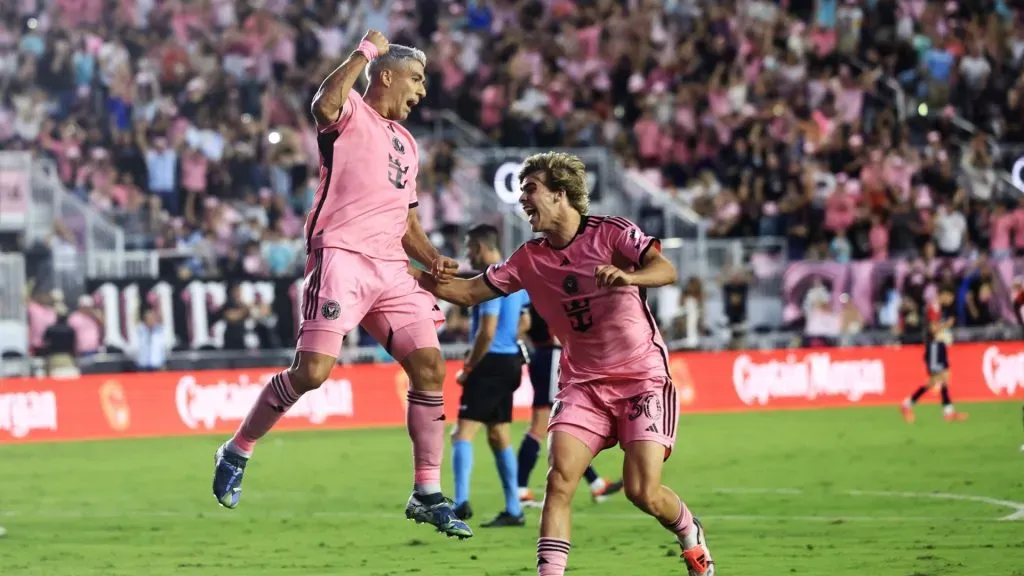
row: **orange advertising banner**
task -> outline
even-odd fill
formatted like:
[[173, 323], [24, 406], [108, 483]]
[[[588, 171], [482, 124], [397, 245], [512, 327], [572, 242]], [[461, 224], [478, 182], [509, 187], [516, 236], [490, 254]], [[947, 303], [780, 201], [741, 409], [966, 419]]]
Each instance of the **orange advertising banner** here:
[[[265, 383], [276, 373], [275, 369], [88, 375], [73, 379], [0, 379], [0, 443], [58, 441], [234, 432]], [[927, 378], [921, 346], [673, 354], [669, 360], [684, 413], [896, 404]], [[305, 394], [275, 429], [292, 430], [360, 428], [404, 425], [407, 379], [398, 364], [367, 364], [336, 367], [328, 381], [318, 390]], [[960, 344], [950, 347], [953, 397], [960, 402], [975, 401], [1024, 400], [1024, 342], [990, 344]], [[449, 362], [445, 392], [447, 417], [453, 422], [456, 416], [460, 389], [453, 379], [460, 365]], [[523, 384], [515, 395], [515, 418], [528, 418], [533, 392], [524, 369]]]

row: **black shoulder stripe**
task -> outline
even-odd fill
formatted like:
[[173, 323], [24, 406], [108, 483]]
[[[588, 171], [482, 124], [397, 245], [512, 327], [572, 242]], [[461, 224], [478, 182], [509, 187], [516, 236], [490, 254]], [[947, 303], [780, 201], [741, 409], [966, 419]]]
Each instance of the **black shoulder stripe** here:
[[311, 249], [310, 246], [315, 232], [317, 223], [330, 189], [330, 185], [333, 177], [334, 161], [334, 144], [340, 136], [340, 132], [337, 128], [328, 132], [319, 134], [317, 138], [317, 143], [321, 158], [321, 165], [327, 170], [323, 179], [324, 186], [321, 195], [310, 220], [307, 232], [306, 245], [307, 254]]
[[501, 296], [509, 296], [506, 292], [498, 288], [491, 280], [488, 276], [486, 270], [481, 276], [485, 284], [495, 293]]
[[625, 229], [633, 227], [633, 223], [624, 218], [618, 217], [610, 217], [608, 220], [609, 222], [617, 225]]

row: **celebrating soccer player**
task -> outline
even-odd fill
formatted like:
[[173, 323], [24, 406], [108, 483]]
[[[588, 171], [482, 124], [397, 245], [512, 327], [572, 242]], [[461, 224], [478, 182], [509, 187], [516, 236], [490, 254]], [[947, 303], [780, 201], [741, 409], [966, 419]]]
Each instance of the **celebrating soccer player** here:
[[[370, 30], [350, 57], [324, 80], [312, 103], [321, 160], [321, 181], [305, 225], [307, 259], [297, 351], [291, 367], [271, 378], [236, 434], [217, 451], [213, 490], [219, 503], [233, 509], [239, 502], [243, 474], [255, 444], [304, 393], [317, 388], [328, 379], [347, 333], [360, 324], [402, 365], [409, 377], [407, 424], [413, 447], [414, 490], [406, 505], [406, 518], [430, 524], [449, 536], [465, 538], [473, 535], [467, 524], [455, 516], [450, 501], [441, 494], [440, 473], [444, 444], [444, 418], [442, 388], [445, 370], [436, 331], [444, 318], [434, 298], [405, 273], [410, 257], [430, 267], [430, 275], [438, 284], [450, 281], [459, 264], [437, 254], [418, 221], [416, 186], [419, 159], [416, 141], [400, 123], [425, 95], [425, 54], [417, 49], [391, 44], [380, 32]], [[369, 86], [362, 97], [352, 89], [364, 68]]]
[[623, 477], [627, 497], [640, 509], [653, 516], [678, 537], [690, 576], [712, 576], [715, 570], [701, 525], [676, 493], [661, 484], [663, 466], [675, 442], [678, 404], [675, 389], [670, 379], [666, 349], [646, 301], [646, 289], [674, 283], [677, 271], [660, 252], [660, 244], [623, 218], [587, 216], [589, 202], [583, 161], [570, 154], [553, 152], [529, 156], [519, 174], [522, 195], [520, 201], [533, 229], [545, 237], [528, 241], [502, 263], [489, 267], [485, 273], [468, 280], [456, 279], [443, 284], [415, 269], [409, 272], [438, 297], [466, 307], [523, 289], [564, 347], [560, 362], [560, 384], [550, 423], [550, 463], [537, 550], [537, 569], [540, 576], [563, 576], [570, 550], [570, 503], [584, 471], [598, 452], [619, 443], [625, 454]]

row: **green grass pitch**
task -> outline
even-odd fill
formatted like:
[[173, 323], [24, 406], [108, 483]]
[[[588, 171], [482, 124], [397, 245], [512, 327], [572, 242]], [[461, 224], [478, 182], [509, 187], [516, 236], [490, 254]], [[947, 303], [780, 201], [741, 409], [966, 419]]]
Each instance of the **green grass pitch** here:
[[[236, 575], [497, 576], [534, 574], [537, 512], [528, 510], [528, 528], [479, 529], [470, 541], [447, 540], [404, 519], [403, 510], [410, 486], [410, 447], [404, 429], [274, 434], [259, 446], [247, 474], [241, 506], [234, 511], [218, 508], [210, 492], [213, 452], [222, 437], [200, 437], [0, 447], [0, 523], [9, 533], [0, 540], [0, 572], [3, 576]], [[682, 416], [676, 453], [667, 465], [665, 482], [681, 493], [705, 524], [721, 576], [1024, 576], [1024, 458], [1020, 403], [963, 405], [972, 417], [965, 423], [945, 423], [935, 405], [918, 407], [918, 424], [906, 426], [894, 407]], [[653, 576], [686, 574], [671, 536], [620, 498], [595, 506], [582, 487], [575, 503], [570, 574], [593, 576]], [[489, 518], [502, 504], [494, 465], [482, 435], [478, 438], [472, 500], [479, 520]], [[616, 448], [601, 455], [596, 463], [603, 476], [617, 476], [622, 454]], [[451, 488], [450, 456], [446, 454], [444, 486]], [[536, 470], [533, 487], [542, 486], [544, 470]]]

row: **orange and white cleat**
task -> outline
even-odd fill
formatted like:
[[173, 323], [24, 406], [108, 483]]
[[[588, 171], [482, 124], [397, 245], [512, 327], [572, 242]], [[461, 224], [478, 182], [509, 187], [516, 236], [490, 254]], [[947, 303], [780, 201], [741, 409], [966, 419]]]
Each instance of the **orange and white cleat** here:
[[963, 412], [959, 412], [954, 410], [954, 411], [947, 412], [944, 414], [944, 418], [947, 422], [964, 421], [968, 419], [968, 414]]
[[605, 481], [601, 482], [601, 486], [597, 488], [591, 488], [591, 494], [594, 502], [599, 504], [605, 502], [608, 497], [622, 491], [624, 485], [621, 479], [620, 480], [612, 482]]
[[[715, 564], [708, 549], [703, 527], [699, 521], [695, 516], [694, 521], [694, 530], [696, 530], [696, 545], [688, 549], [684, 549], [681, 556], [688, 569], [688, 576], [716, 576]], [[680, 542], [681, 547], [684, 545]]]
[[915, 416], [912, 407], [905, 405], [901, 405], [900, 409], [903, 417], [905, 421], [909, 424], [913, 424], [915, 421]]
[[532, 492], [529, 488], [519, 488], [518, 495], [520, 504], [523, 509], [530, 508], [538, 509], [543, 507], [543, 501], [536, 500]]

